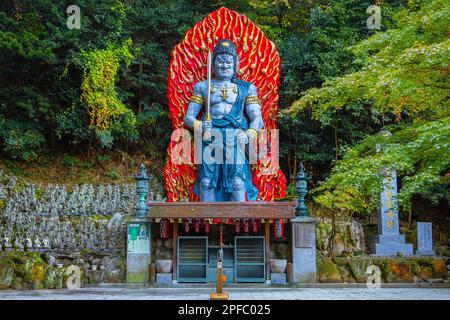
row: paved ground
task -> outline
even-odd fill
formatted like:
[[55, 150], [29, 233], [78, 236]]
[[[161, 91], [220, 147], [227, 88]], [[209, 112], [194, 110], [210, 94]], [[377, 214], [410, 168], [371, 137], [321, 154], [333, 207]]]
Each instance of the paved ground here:
[[[231, 300], [314, 300], [318, 299], [329, 300], [432, 300], [450, 300], [450, 288], [382, 288], [378, 289], [356, 288], [225, 288], [230, 294]], [[44, 300], [155, 300], [207, 300], [212, 289], [208, 288], [144, 288], [122, 287], [94, 287], [74, 290], [36, 290], [32, 291], [0, 290], [0, 300], [33, 300], [37, 299]]]

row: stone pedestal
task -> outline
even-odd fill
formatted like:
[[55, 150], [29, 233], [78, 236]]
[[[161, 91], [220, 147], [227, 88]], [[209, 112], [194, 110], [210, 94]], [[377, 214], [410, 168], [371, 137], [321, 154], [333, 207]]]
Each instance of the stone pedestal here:
[[316, 256], [315, 233], [316, 219], [309, 217], [297, 217], [291, 220], [292, 230], [292, 256], [293, 278], [293, 282], [298, 283], [316, 283]]
[[286, 278], [286, 273], [271, 273], [271, 284], [285, 284], [287, 283]]
[[171, 285], [172, 283], [172, 273], [157, 273], [156, 276], [156, 284], [161, 285]]
[[127, 259], [127, 283], [148, 283], [150, 280], [150, 269], [151, 256], [150, 243], [150, 224], [146, 218], [136, 218], [128, 224]]

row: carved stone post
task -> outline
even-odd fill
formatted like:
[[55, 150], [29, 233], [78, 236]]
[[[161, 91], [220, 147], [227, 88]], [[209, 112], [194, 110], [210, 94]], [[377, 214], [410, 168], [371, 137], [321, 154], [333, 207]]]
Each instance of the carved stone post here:
[[309, 216], [308, 210], [304, 202], [304, 198], [307, 192], [307, 177], [303, 169], [303, 164], [300, 162], [299, 171], [296, 178], [296, 188], [298, 195], [298, 204], [296, 208], [296, 212], [297, 218], [291, 219], [292, 239], [291, 243], [292, 247], [292, 256], [293, 282], [298, 283], [316, 283], [316, 245], [315, 234], [316, 219]]
[[147, 207], [145, 201], [146, 196], [148, 193], [148, 182], [149, 178], [146, 173], [144, 164], [141, 164], [139, 174], [134, 177], [137, 182], [137, 193], [139, 197], [136, 209], [136, 214], [134, 219], [128, 223], [127, 230], [127, 282], [132, 283], [148, 283], [151, 259], [150, 236], [150, 220], [146, 217], [147, 213]]

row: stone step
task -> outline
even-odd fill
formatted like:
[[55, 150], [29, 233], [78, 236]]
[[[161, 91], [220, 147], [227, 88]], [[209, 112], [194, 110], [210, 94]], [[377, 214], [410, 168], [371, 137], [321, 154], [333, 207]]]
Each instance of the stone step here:
[[424, 280], [427, 281], [429, 283], [444, 283], [444, 280], [441, 278], [429, 278]]

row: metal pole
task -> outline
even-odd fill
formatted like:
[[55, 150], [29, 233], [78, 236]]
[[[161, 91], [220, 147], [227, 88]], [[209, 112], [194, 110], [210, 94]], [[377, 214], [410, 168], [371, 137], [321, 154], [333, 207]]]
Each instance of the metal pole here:
[[[212, 66], [212, 56], [210, 52], [208, 50], [207, 61], [207, 87], [206, 112], [205, 121], [211, 122], [210, 105], [210, 94], [211, 86]], [[205, 130], [203, 137], [204, 141], [210, 141], [211, 139], [211, 131], [209, 130]]]

